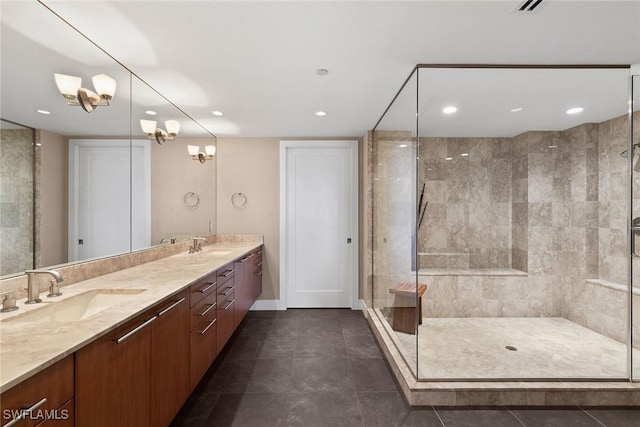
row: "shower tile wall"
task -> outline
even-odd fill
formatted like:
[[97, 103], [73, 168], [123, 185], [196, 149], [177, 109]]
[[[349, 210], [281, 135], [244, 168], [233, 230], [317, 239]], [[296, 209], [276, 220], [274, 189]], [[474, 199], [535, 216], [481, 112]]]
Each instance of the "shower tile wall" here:
[[510, 138], [420, 138], [420, 159], [419, 184], [425, 183], [425, 199], [428, 203], [425, 213], [425, 219], [419, 231], [418, 248], [420, 254], [420, 267], [427, 268], [511, 268], [512, 146]]
[[33, 177], [32, 164], [33, 134], [30, 129], [1, 129], [0, 135], [0, 276], [14, 273], [28, 269], [33, 266]]
[[390, 307], [394, 296], [388, 292], [390, 288], [400, 282], [415, 281], [415, 274], [411, 275], [412, 255], [412, 236], [414, 232], [413, 209], [415, 203], [415, 143], [410, 132], [398, 131], [375, 131], [375, 146], [373, 160], [375, 164], [373, 179], [373, 228], [374, 232], [373, 251], [374, 266], [373, 271], [373, 298], [375, 307]]

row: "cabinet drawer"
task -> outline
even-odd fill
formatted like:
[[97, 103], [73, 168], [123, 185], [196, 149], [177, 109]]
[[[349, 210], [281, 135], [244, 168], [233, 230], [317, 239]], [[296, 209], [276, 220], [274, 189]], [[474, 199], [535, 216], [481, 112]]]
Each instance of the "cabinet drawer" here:
[[190, 286], [190, 306], [192, 307], [201, 301], [207, 296], [214, 292], [217, 285], [216, 275], [217, 274], [213, 273], [200, 280], [196, 283]]
[[218, 293], [214, 292], [205, 297], [202, 301], [192, 307], [190, 313], [190, 332], [200, 323], [204, 320], [212, 320], [216, 318], [217, 294]]
[[50, 418], [44, 421], [37, 425], [37, 427], [74, 427], [75, 423], [74, 410], [74, 399], [70, 399], [66, 404], [52, 413]]
[[216, 319], [201, 321], [190, 334], [190, 389], [193, 390], [196, 386], [215, 359], [218, 353], [217, 340], [217, 333], [218, 327]]
[[219, 285], [219, 287], [223, 285], [229, 280], [234, 277], [235, 274], [233, 262], [224, 266], [218, 270], [217, 271], [217, 276], [216, 280]]
[[73, 355], [71, 355], [2, 394], [0, 397], [1, 409], [0, 425], [4, 425], [10, 422], [19, 413], [10, 412], [32, 407], [40, 402], [43, 402], [33, 409], [31, 414], [24, 412], [24, 421], [17, 424], [21, 427], [33, 426], [45, 420], [37, 415], [59, 408], [74, 397], [74, 362]]
[[223, 310], [225, 305], [225, 301], [230, 301], [234, 299], [235, 285], [235, 280], [228, 280], [225, 284], [218, 288], [217, 293], [217, 299], [218, 311]]

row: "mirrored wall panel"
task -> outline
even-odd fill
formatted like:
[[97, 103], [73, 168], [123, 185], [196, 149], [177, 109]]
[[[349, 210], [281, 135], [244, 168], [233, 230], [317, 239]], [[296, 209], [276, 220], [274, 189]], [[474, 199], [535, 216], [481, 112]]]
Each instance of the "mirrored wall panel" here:
[[[0, 276], [19, 274], [28, 268], [49, 266], [118, 254], [186, 239], [189, 235], [215, 233], [215, 136], [108, 55], [37, 2], [4, 2], [0, 4], [1, 42], [1, 102], [3, 166], [2, 181], [2, 252]], [[8, 155], [17, 149], [16, 136], [22, 132], [20, 149], [25, 153]], [[11, 177], [20, 177], [19, 185], [8, 182]]]

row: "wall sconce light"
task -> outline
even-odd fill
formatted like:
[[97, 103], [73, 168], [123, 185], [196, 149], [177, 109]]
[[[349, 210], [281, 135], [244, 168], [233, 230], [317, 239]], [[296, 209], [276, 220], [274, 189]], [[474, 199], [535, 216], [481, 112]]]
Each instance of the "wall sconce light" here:
[[104, 74], [100, 74], [92, 77], [94, 87], [97, 93], [82, 87], [82, 78], [78, 77], [55, 73], [54, 78], [59, 91], [67, 100], [68, 105], [73, 106], [80, 106], [87, 112], [92, 112], [97, 106], [108, 106], [115, 93], [116, 85], [116, 81], [112, 78]]
[[200, 151], [200, 146], [188, 145], [188, 151], [189, 155], [191, 155], [193, 160], [197, 160], [201, 163], [205, 163], [206, 160], [212, 160], [214, 156], [216, 151], [216, 147], [212, 145], [205, 146], [205, 152]]
[[149, 139], [155, 139], [158, 144], [161, 144], [167, 140], [172, 140], [176, 137], [179, 132], [180, 124], [177, 120], [168, 120], [165, 122], [166, 130], [161, 129], [156, 127], [156, 121], [151, 120], [147, 120], [141, 119], [140, 124], [143, 131]]

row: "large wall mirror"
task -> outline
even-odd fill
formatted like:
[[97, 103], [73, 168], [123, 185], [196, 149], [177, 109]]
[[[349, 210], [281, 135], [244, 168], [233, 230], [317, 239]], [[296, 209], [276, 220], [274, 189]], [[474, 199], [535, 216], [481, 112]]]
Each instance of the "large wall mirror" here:
[[[0, 6], [1, 33], [0, 154], [0, 277], [22, 273], [26, 269], [56, 265], [118, 254], [166, 243], [194, 234], [215, 233], [215, 155], [202, 163], [189, 154], [188, 146], [197, 147], [206, 154], [206, 146], [215, 147], [215, 136], [96, 46], [37, 2], [3, 2]], [[82, 87], [96, 92], [92, 77], [103, 73], [116, 81], [115, 93], [108, 106], [99, 106], [89, 113], [80, 106], [70, 106], [58, 89], [54, 77], [54, 73], [82, 77]], [[142, 130], [141, 121], [148, 127], [155, 120], [152, 132]], [[156, 128], [168, 132], [155, 137]], [[177, 136], [169, 135], [177, 125]]]

